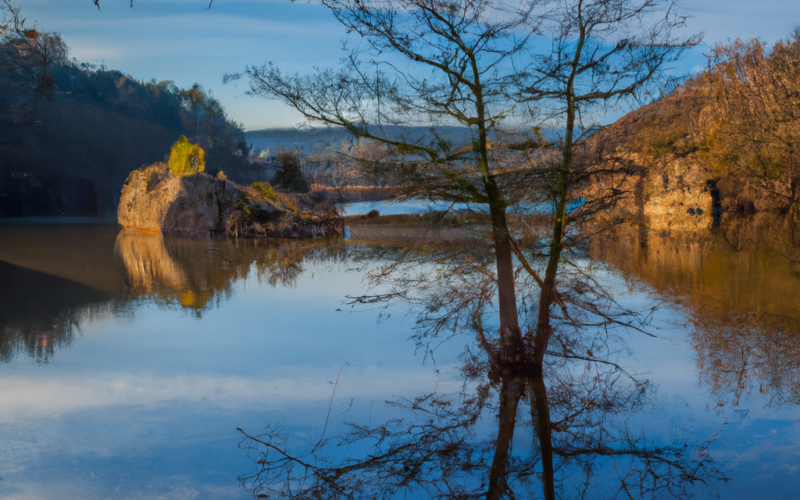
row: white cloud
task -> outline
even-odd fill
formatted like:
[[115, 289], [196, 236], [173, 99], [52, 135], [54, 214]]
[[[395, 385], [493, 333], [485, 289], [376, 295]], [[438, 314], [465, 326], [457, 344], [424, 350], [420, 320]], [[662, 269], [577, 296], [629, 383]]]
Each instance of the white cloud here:
[[[286, 374], [286, 378], [265, 379], [230, 376], [199, 375], [159, 377], [143, 374], [98, 373], [50, 378], [41, 376], [5, 377], [0, 385], [0, 420], [9, 423], [32, 415], [46, 417], [68, 412], [123, 405], [154, 405], [173, 400], [179, 400], [232, 409], [270, 406], [271, 410], [309, 403], [326, 403], [331, 397], [331, 385], [325, 381], [331, 374], [316, 373], [300, 368]], [[369, 366], [363, 368], [344, 370], [335, 397], [344, 399], [381, 400], [397, 395], [416, 395], [430, 391], [437, 387], [441, 392], [456, 391], [460, 386], [459, 382], [439, 381], [433, 371], [422, 368], [416, 370], [400, 367], [388, 369]]]

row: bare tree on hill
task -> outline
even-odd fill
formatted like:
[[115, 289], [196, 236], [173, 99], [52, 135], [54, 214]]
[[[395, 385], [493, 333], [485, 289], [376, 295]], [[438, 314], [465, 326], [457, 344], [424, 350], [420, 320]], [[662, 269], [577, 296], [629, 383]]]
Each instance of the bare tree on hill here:
[[[4, 86], [3, 92], [10, 101], [4, 103], [4, 99], [0, 96], [0, 113], [9, 112], [19, 122], [29, 122], [35, 120], [41, 98], [51, 100], [55, 97], [56, 87], [52, 72], [54, 67], [67, 61], [68, 49], [58, 33], [41, 31], [34, 26], [26, 25], [26, 19], [20, 16], [20, 10], [12, 5], [9, 0], [0, 0], [0, 85]], [[13, 99], [19, 96], [26, 96], [25, 100]]]

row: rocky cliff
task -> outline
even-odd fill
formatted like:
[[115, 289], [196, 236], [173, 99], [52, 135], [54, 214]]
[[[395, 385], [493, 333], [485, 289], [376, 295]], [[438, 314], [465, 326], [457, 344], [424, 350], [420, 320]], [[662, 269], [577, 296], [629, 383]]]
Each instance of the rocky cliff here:
[[627, 219], [643, 228], [663, 233], [700, 231], [720, 226], [742, 215], [748, 216], [759, 210], [774, 210], [774, 204], [761, 195], [761, 203], [751, 180], [747, 180], [732, 166], [726, 170], [710, 158], [708, 142], [711, 114], [708, 96], [698, 87], [698, 81], [691, 81], [659, 101], [630, 112], [615, 123], [604, 128], [591, 137], [585, 146], [587, 155], [611, 163], [622, 164], [625, 168], [618, 168], [619, 173], [606, 179], [603, 185], [581, 187], [589, 196], [610, 186], [623, 195], [608, 216]]
[[795, 36], [768, 47], [758, 40], [734, 42], [727, 46], [718, 46], [712, 51], [718, 63], [708, 71], [699, 74], [656, 102], [633, 111], [615, 123], [597, 132], [589, 141], [588, 147], [624, 164], [626, 173], [613, 179], [615, 190], [628, 196], [618, 207], [620, 215], [634, 217], [639, 225], [661, 231], [703, 229], [716, 226], [725, 228], [753, 223], [755, 215], [761, 213], [787, 218], [796, 232], [800, 227], [800, 124], [797, 111], [800, 107], [800, 37]]
[[156, 163], [131, 172], [123, 187], [118, 210], [118, 220], [122, 227], [169, 234], [242, 236], [251, 237], [289, 237], [342, 236], [342, 224], [332, 205], [322, 200], [306, 195], [274, 192], [267, 184], [255, 185], [260, 189], [238, 185], [221, 176], [215, 177], [203, 173], [181, 176], [174, 175], [166, 163]]

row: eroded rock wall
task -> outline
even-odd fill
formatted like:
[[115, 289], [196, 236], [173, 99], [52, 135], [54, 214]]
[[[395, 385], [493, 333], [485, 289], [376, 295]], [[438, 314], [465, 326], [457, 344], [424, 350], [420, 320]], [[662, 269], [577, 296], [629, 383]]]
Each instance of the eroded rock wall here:
[[641, 177], [636, 179], [634, 209], [637, 215], [637, 222], [645, 224], [649, 229], [661, 231], [694, 231], [713, 228], [719, 221], [719, 210], [716, 205], [714, 176], [702, 165], [685, 158], [671, 158], [656, 165], [646, 166], [642, 169]]

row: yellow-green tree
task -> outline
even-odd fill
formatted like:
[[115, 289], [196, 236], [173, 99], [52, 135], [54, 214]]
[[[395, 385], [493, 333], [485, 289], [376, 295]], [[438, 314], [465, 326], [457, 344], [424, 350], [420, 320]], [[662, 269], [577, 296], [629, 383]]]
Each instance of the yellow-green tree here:
[[185, 136], [183, 134], [172, 147], [170, 151], [169, 163], [169, 167], [172, 173], [178, 176], [183, 176], [196, 174], [205, 171], [205, 151], [197, 144], [191, 144]]

